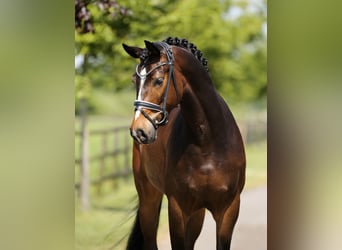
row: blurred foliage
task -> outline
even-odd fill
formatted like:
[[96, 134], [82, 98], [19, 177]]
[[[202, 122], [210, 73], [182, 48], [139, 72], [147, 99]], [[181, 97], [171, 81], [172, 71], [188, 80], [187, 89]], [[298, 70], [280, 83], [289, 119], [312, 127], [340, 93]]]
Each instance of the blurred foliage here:
[[211, 1], [201, 0], [124, 0], [120, 1], [112, 0], [75, 0], [75, 55], [81, 63], [77, 64], [75, 77], [76, 91], [76, 102], [80, 96], [91, 96], [91, 89], [96, 88], [112, 92], [121, 90], [130, 85], [135, 62], [131, 60], [122, 48], [122, 43], [143, 47], [143, 40], [160, 41], [169, 36], [176, 36], [182, 38], [186, 38], [200, 49], [208, 60], [209, 69], [215, 85], [221, 94], [227, 99], [234, 102], [251, 102], [266, 96], [266, 35], [264, 30], [266, 23], [266, 0], [215, 0]]

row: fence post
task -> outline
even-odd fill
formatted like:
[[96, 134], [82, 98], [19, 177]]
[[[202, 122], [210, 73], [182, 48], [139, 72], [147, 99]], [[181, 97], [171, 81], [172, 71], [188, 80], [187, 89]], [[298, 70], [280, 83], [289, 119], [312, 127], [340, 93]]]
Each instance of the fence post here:
[[81, 98], [80, 101], [80, 106], [81, 128], [81, 162], [80, 166], [81, 170], [80, 187], [80, 195], [81, 207], [82, 211], [86, 211], [88, 210], [90, 205], [89, 198], [89, 161], [88, 142], [87, 117], [87, 102], [86, 98]]
[[101, 145], [102, 143], [101, 150], [101, 155], [99, 171], [99, 182], [97, 185], [97, 194], [100, 195], [102, 194], [102, 179], [104, 175], [105, 171], [105, 161], [107, 154], [108, 150], [107, 149], [107, 139], [108, 133], [106, 132], [102, 133], [101, 132], [102, 138], [102, 140]]
[[[113, 152], [117, 152], [118, 152], [119, 148], [119, 131], [121, 130], [115, 129], [113, 131]], [[117, 153], [115, 153], [113, 157], [113, 166], [112, 164], [113, 173], [115, 176], [117, 166], [119, 166], [118, 162], [118, 158], [116, 154]], [[112, 183], [113, 189], [116, 189], [117, 187], [117, 182], [114, 178]]]

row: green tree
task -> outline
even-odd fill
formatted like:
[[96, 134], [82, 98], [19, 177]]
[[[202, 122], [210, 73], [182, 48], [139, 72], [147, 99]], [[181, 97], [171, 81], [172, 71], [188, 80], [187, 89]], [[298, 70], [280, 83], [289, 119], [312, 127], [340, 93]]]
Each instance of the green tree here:
[[[87, 7], [88, 15], [83, 15], [84, 19], [77, 20], [77, 10], [75, 20], [75, 55], [83, 55], [84, 63], [76, 71], [76, 83], [80, 86], [86, 86], [79, 83], [83, 81], [91, 84], [91, 88], [100, 88], [109, 91], [119, 91], [129, 85], [134, 67], [133, 63], [126, 55], [121, 46], [123, 42], [132, 45], [143, 46], [143, 40], [159, 41], [169, 36], [176, 36], [182, 38], [186, 38], [197, 46], [208, 60], [209, 70], [216, 86], [223, 96], [232, 101], [253, 101], [265, 95], [266, 85], [266, 38], [262, 28], [266, 21], [266, 1], [228, 0], [215, 0], [211, 1], [201, 0], [172, 1], [168, 0], [124, 0], [120, 1], [108, 0], [87, 1], [75, 0]], [[239, 14], [232, 17], [232, 10]]]

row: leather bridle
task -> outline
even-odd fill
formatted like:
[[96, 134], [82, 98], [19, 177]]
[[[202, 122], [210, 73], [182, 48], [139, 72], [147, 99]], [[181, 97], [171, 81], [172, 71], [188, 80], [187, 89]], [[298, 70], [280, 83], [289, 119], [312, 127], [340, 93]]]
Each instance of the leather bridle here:
[[[160, 126], [167, 124], [168, 120], [168, 113], [166, 109], [167, 98], [170, 87], [171, 78], [173, 78], [173, 82], [176, 92], [178, 100], [178, 91], [175, 78], [174, 71], [174, 58], [173, 53], [171, 47], [167, 43], [163, 42], [158, 42], [157, 44], [164, 48], [167, 58], [167, 62], [161, 62], [159, 63], [145, 74], [141, 74], [138, 72], [139, 64], [136, 68], [136, 72], [137, 76], [141, 79], [146, 79], [148, 75], [149, 75], [155, 70], [160, 67], [164, 65], [169, 65], [169, 71], [167, 83], [162, 102], [161, 106], [151, 102], [140, 100], [134, 100], [135, 111], [140, 111], [144, 116], [147, 119], [151, 122], [155, 129], [156, 129]], [[152, 119], [152, 117], [147, 114], [143, 109], [152, 110], [162, 114], [161, 120]]]

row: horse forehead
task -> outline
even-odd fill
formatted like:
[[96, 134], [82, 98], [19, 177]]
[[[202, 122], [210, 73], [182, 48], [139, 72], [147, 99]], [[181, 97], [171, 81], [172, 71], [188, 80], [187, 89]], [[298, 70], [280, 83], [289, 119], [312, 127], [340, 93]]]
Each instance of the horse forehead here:
[[[145, 84], [146, 77], [140, 77], [139, 88], [138, 96], [138, 100], [142, 100], [143, 94], [144, 82]], [[139, 73], [141, 75], [145, 75], [146, 73], [147, 72], [145, 67], [143, 67]]]
[[[142, 64], [139, 71], [139, 69], [136, 70], [140, 72], [137, 72], [140, 78], [140, 80], [144, 80], [153, 72], [150, 72], [151, 67], [152, 68], [150, 64]], [[146, 75], [147, 74], [149, 75]]]
[[138, 75], [140, 83], [139, 84], [139, 88], [140, 88], [144, 87], [147, 77], [149, 77], [150, 76], [152, 72], [149, 72], [150, 68], [149, 66], [142, 65], [140, 70], [137, 70]]

